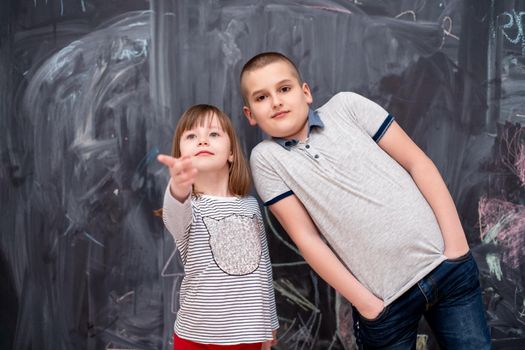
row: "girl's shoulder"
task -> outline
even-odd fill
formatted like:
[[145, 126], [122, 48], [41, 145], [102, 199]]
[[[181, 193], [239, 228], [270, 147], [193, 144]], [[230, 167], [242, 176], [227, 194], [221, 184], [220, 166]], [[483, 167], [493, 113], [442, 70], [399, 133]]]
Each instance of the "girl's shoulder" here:
[[245, 197], [231, 196], [219, 196], [204, 194], [199, 194], [197, 195], [192, 195], [192, 200], [196, 202], [207, 202], [205, 201], [212, 202], [235, 202], [240, 200]]
[[209, 200], [220, 201], [225, 201], [225, 202], [229, 201], [233, 202], [238, 201], [253, 201], [257, 202], [256, 198], [255, 197], [251, 195], [241, 196], [219, 196], [204, 194], [199, 194], [197, 195], [193, 194], [192, 196], [192, 200], [195, 201]]
[[192, 195], [192, 205], [199, 207], [201, 206], [214, 205], [219, 205], [246, 206], [244, 205], [253, 206], [258, 206], [258, 202], [256, 198], [250, 195], [246, 196], [226, 196], [228, 197], [201, 194], [199, 195]]
[[245, 195], [247, 196], [237, 197], [241, 200], [253, 202], [257, 202], [256, 198], [254, 196], [250, 195]]
[[214, 207], [218, 210], [222, 210], [229, 208], [233, 210], [252, 211], [257, 214], [261, 213], [260, 212], [260, 205], [258, 201], [255, 197], [251, 195], [241, 196], [232, 196], [226, 197], [209, 195], [203, 194], [198, 195], [192, 195], [192, 205], [194, 210], [198, 211], [207, 210], [212, 210]]
[[248, 196], [239, 197], [239, 200], [243, 203], [247, 205], [255, 207], [259, 210], [260, 206], [259, 202], [255, 197], [251, 195], [246, 195]]

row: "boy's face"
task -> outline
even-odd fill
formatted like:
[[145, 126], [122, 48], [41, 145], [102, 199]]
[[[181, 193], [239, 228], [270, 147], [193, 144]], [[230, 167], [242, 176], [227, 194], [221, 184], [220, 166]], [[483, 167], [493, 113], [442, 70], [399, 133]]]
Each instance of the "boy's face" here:
[[307, 118], [309, 105], [313, 100], [309, 87], [306, 83], [300, 84], [292, 66], [284, 61], [278, 61], [255, 70], [244, 73], [241, 83], [247, 105], [243, 107], [243, 111], [251, 125], [258, 125], [267, 134], [274, 137], [303, 140], [307, 138]]

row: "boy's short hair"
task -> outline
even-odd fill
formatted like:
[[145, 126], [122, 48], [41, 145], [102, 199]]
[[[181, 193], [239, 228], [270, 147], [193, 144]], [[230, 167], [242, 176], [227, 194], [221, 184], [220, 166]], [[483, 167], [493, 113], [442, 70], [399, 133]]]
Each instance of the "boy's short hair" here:
[[245, 96], [245, 92], [242, 85], [242, 80], [245, 73], [259, 69], [264, 67], [272, 63], [280, 61], [288, 63], [292, 68], [292, 73], [297, 77], [299, 84], [302, 84], [302, 79], [300, 75], [299, 71], [293, 61], [286, 56], [278, 52], [263, 52], [253, 57], [247, 62], [244, 65], [241, 71], [240, 76], [240, 85], [243, 98], [246, 102]]

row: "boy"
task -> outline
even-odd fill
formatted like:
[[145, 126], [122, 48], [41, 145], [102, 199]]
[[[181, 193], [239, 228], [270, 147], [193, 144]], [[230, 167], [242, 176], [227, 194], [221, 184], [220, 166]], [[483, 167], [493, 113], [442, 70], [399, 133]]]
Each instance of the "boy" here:
[[[432, 162], [411, 140], [388, 113], [378, 105], [356, 93], [339, 93], [316, 111], [308, 109], [313, 100], [308, 84], [302, 81], [296, 66], [284, 55], [270, 52], [257, 55], [245, 64], [241, 73], [241, 89], [245, 105], [242, 110], [251, 125], [258, 125], [272, 139], [263, 141], [253, 149], [250, 161], [257, 192], [293, 240], [310, 266], [328, 283], [353, 304], [356, 314], [354, 327], [359, 345], [365, 348], [398, 349], [415, 349], [418, 322], [421, 316], [425, 317], [443, 349], [490, 349], [490, 336], [485, 319], [476, 264], [471, 254], [453, 201], [437, 169]], [[320, 238], [319, 231], [323, 236], [327, 243]]]

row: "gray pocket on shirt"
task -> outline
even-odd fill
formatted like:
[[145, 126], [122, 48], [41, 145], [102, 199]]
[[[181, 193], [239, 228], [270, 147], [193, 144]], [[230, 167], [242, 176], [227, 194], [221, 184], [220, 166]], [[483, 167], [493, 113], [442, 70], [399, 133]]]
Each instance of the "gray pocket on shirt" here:
[[251, 273], [257, 269], [259, 265], [261, 257], [260, 225], [257, 217], [254, 214], [252, 217], [239, 215], [231, 215], [219, 220], [209, 217], [203, 217], [204, 222], [210, 236], [210, 244], [213, 257], [218, 267], [226, 273], [232, 275], [245, 275]]

